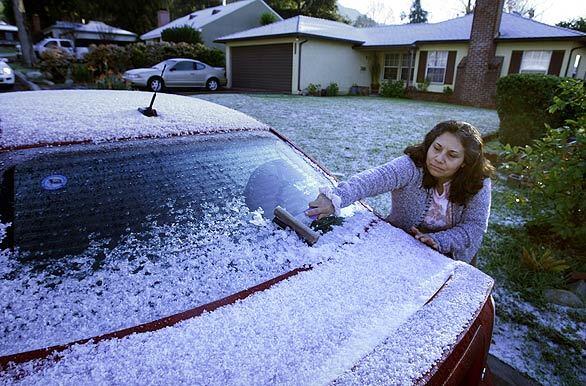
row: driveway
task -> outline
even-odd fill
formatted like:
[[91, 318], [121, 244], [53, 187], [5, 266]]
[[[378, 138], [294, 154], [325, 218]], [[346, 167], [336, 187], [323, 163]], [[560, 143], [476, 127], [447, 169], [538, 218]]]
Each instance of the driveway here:
[[[426, 133], [438, 122], [451, 119], [467, 121], [477, 127], [483, 135], [494, 132], [498, 129], [499, 121], [496, 111], [492, 110], [461, 106], [402, 99], [390, 99], [379, 97], [310, 97], [283, 95], [200, 94], [195, 97], [220, 104], [248, 114], [284, 133], [303, 149], [342, 179], [362, 170], [384, 163], [401, 154], [406, 146], [421, 141]], [[390, 206], [390, 199], [384, 195], [366, 200], [382, 213], [388, 213]]]

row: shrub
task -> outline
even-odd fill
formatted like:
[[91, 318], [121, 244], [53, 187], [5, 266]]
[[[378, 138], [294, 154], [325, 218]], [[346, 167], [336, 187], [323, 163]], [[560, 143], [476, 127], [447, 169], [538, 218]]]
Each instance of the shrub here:
[[422, 82], [424, 83], [417, 83], [417, 90], [420, 91], [426, 92], [428, 90], [429, 86], [431, 83], [431, 79], [429, 78], [424, 78], [426, 79]]
[[49, 74], [55, 83], [63, 83], [66, 79], [68, 70], [74, 60], [74, 58], [65, 51], [60, 49], [51, 49], [43, 52], [40, 57], [41, 61], [39, 64], [41, 71]]
[[93, 74], [91, 70], [87, 65], [82, 63], [80, 64], [72, 64], [72, 79], [77, 83], [93, 83]]
[[329, 96], [337, 96], [339, 93], [339, 87], [337, 83], [333, 82], [329, 84], [326, 89], [326, 95]]
[[266, 12], [262, 14], [260, 18], [260, 23], [262, 26], [274, 23], [275, 22], [278, 20], [276, 16], [272, 13], [268, 12]]
[[307, 91], [309, 95], [314, 96], [320, 96], [321, 94], [321, 84], [316, 84], [310, 83], [307, 87]]
[[395, 98], [400, 98], [405, 97], [405, 86], [402, 80], [384, 80], [381, 85], [379, 92], [380, 95], [384, 97]]
[[115, 45], [99, 45], [89, 52], [84, 58], [88, 66], [93, 69], [95, 75], [97, 76], [105, 74], [111, 71], [115, 73], [120, 73], [131, 67], [130, 58], [127, 51], [127, 48]]
[[443, 89], [443, 93], [447, 95], [452, 95], [453, 93], [453, 89], [449, 86], [445, 86]]
[[110, 71], [114, 73], [121, 73], [126, 70], [132, 68], [139, 68], [150, 67], [164, 60], [177, 57], [200, 60], [211, 66], [218, 67], [224, 66], [225, 62], [225, 58], [224, 54], [221, 50], [208, 48], [202, 44], [176, 43], [163, 42], [159, 43], [146, 45], [142, 43], [131, 44], [124, 47], [112, 45], [101, 45], [92, 50], [86, 57], [86, 61], [89, 67], [93, 69], [95, 77], [106, 74]]
[[581, 248], [586, 247], [586, 178], [584, 165], [586, 165], [586, 92], [583, 81], [571, 79], [561, 81], [558, 95], [549, 111], [556, 113], [569, 110], [574, 111], [576, 115], [566, 120], [562, 127], [554, 128], [547, 126], [545, 136], [524, 147], [512, 147], [508, 144], [504, 148], [504, 155], [508, 161], [505, 167], [512, 172], [522, 175], [530, 186], [521, 190], [516, 194], [511, 194], [512, 202], [525, 208], [530, 217], [529, 225], [538, 229], [542, 228], [554, 234], [557, 238], [575, 244]]
[[131, 88], [126, 83], [120, 74], [116, 74], [112, 72], [107, 73], [109, 74], [104, 74], [99, 77], [96, 81], [96, 86], [98, 89], [119, 90], [127, 90]]
[[496, 98], [497, 110], [500, 120], [499, 138], [501, 142], [519, 146], [528, 144], [534, 139], [542, 137], [545, 133], [545, 123], [555, 128], [562, 124], [563, 118], [561, 113], [550, 114], [547, 109], [552, 103], [556, 90], [562, 79], [555, 76], [536, 74], [514, 74], [499, 79], [497, 83], [497, 93]]
[[192, 44], [203, 43], [200, 32], [192, 27], [191, 26], [185, 25], [185, 26], [169, 28], [166, 29], [161, 32], [161, 39], [166, 42], [180, 43], [181, 42]]

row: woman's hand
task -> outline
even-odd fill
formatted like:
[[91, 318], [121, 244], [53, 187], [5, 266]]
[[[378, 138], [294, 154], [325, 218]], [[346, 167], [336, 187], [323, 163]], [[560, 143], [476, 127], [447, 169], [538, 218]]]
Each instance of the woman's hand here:
[[317, 198], [309, 203], [310, 209], [306, 210], [305, 214], [309, 217], [317, 216], [318, 220], [323, 218], [334, 214], [335, 210], [334, 206], [331, 200], [324, 195], [320, 193]]
[[428, 235], [423, 233], [418, 229], [415, 227], [410, 228], [410, 233], [418, 240], [432, 248], [436, 250], [440, 249], [439, 248], [438, 244]]

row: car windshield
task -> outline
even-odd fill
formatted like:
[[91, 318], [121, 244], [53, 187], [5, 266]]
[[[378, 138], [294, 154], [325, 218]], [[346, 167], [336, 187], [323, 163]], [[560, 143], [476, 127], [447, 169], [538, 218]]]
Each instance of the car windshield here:
[[161, 62], [151, 67], [155, 69], [162, 70], [166, 64], [167, 67], [170, 67], [176, 63], [176, 61], [174, 60], [169, 59]]
[[321, 187], [332, 182], [290, 146], [272, 134], [263, 132], [234, 133], [23, 150], [0, 154], [1, 184], [1, 211], [0, 238], [6, 233], [0, 253], [0, 306], [4, 311], [4, 333], [0, 355], [68, 342], [147, 322], [216, 300], [251, 287], [298, 267], [323, 261], [324, 257], [314, 252], [292, 232], [280, 230], [272, 221], [274, 206], [281, 205], [299, 217]]

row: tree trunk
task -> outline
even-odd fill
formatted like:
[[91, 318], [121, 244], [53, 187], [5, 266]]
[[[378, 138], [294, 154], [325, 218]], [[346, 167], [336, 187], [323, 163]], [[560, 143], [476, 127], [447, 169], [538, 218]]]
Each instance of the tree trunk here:
[[12, 0], [14, 13], [16, 22], [18, 29], [18, 34], [21, 46], [22, 56], [26, 66], [30, 67], [35, 64], [35, 58], [31, 42], [29, 36], [28, 31], [25, 24], [24, 15], [25, 12], [23, 0]]

